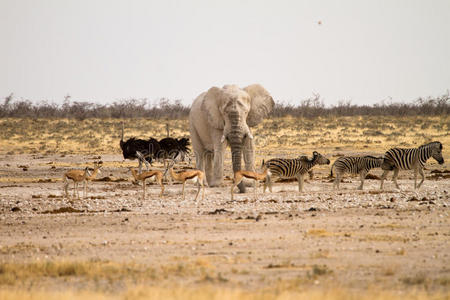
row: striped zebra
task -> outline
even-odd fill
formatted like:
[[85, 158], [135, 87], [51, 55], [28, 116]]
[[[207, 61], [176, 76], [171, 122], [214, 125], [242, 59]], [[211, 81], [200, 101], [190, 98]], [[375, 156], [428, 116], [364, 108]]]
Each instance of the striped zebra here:
[[[303, 191], [304, 176], [311, 168], [317, 164], [323, 165], [326, 164], [330, 164], [330, 160], [314, 150], [313, 154], [313, 158], [309, 159], [305, 156], [301, 156], [297, 158], [293, 159], [289, 159], [277, 158], [272, 159], [263, 164], [268, 168], [273, 175], [286, 179], [291, 178], [297, 178], [298, 183], [299, 187], [299, 192]], [[264, 185], [264, 193], [268, 185], [270, 192], [272, 192], [272, 187], [271, 176], [267, 176]]]
[[[427, 160], [432, 157], [440, 164], [444, 164], [444, 160], [442, 156], [443, 145], [438, 141], [437, 141], [422, 145], [417, 148], [411, 148], [407, 149], [403, 148], [392, 148], [386, 152], [381, 167], [384, 171], [381, 178], [381, 184], [380, 189], [383, 189], [383, 184], [388, 172], [393, 170], [394, 174], [392, 179], [399, 190], [399, 186], [397, 180], [398, 174], [400, 169], [405, 170], [414, 170], [414, 188], [420, 188], [425, 178], [423, 171], [424, 166]], [[421, 175], [422, 179], [417, 186], [417, 172]]]
[[361, 157], [353, 156], [345, 156], [337, 159], [333, 164], [331, 168], [330, 178], [333, 176], [333, 167], [336, 174], [336, 178], [333, 185], [335, 188], [339, 189], [339, 184], [343, 175], [347, 172], [353, 174], [359, 174], [361, 182], [360, 186], [357, 188], [362, 191], [365, 178], [370, 169], [380, 167], [383, 162], [383, 157], [365, 156], [359, 156]]

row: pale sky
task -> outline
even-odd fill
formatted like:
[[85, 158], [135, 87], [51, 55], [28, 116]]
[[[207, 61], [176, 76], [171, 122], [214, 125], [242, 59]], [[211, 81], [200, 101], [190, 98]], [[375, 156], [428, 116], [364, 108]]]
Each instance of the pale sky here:
[[145, 98], [152, 100], [161, 98], [178, 99], [189, 105], [197, 95], [211, 87], [234, 83], [242, 87], [254, 83], [260, 83], [270, 92], [275, 100], [295, 103], [318, 92], [327, 105], [337, 104], [339, 100], [350, 100], [355, 104], [374, 104], [382, 100], [409, 101], [422, 97], [442, 95], [450, 89], [450, 0], [421, 1], [405, 0], [302, 1], [226, 0], [185, 1], [39, 0], [0, 0], [0, 101], [13, 92], [16, 99], [40, 100], [61, 103], [67, 94], [72, 95], [72, 100], [108, 103], [122, 99]]

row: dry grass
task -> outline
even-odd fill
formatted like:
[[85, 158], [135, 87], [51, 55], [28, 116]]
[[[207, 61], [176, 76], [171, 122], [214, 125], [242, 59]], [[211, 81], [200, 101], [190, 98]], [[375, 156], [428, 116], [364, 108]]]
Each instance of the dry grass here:
[[[309, 119], [287, 117], [268, 119], [253, 129], [257, 149], [267, 149], [262, 155], [272, 155], [276, 149], [278, 155], [283, 155], [282, 151], [288, 151], [292, 149], [308, 154], [314, 150], [321, 149], [325, 151], [339, 151], [345, 148], [353, 149], [357, 151], [369, 151], [383, 153], [392, 146], [413, 147], [434, 140], [439, 140], [445, 145], [450, 144], [450, 116], [426, 117], [422, 116], [412, 117], [370, 117], [332, 117]], [[0, 119], [0, 154], [40, 153], [83, 154], [95, 154], [120, 153], [119, 143], [121, 131], [121, 120], [115, 119], [88, 119], [81, 121], [69, 119], [56, 120], [46, 119], [6, 119]], [[125, 139], [135, 136], [142, 138], [154, 137], [158, 139], [166, 137], [166, 125], [164, 121], [158, 120], [139, 119], [134, 121], [125, 120]], [[170, 135], [175, 136], [189, 136], [188, 127], [188, 120], [170, 120]]]
[[325, 230], [326, 229], [309, 229], [306, 234], [307, 236], [322, 237], [326, 237], [333, 236], [334, 234]]
[[156, 270], [152, 268], [148, 268], [141, 266], [130, 264], [125, 265], [113, 262], [103, 261], [86, 261], [82, 262], [64, 261], [57, 262], [53, 261], [47, 261], [43, 262], [38, 262], [19, 264], [21, 263], [4, 263], [0, 264], [0, 285], [19, 285], [26, 281], [39, 281], [45, 278], [82, 278], [88, 280], [96, 280], [103, 279], [111, 281], [120, 279], [126, 277], [132, 279], [142, 278], [143, 279], [153, 279], [156, 275]]
[[449, 299], [450, 295], [447, 293], [434, 293], [430, 294], [423, 291], [410, 291], [405, 293], [380, 291], [374, 289], [361, 293], [338, 288], [325, 290], [312, 289], [306, 290], [282, 290], [272, 289], [264, 291], [247, 291], [236, 289], [219, 288], [207, 285], [194, 288], [179, 287], [167, 288], [143, 286], [129, 287], [127, 291], [117, 294], [113, 294], [97, 292], [78, 292], [76, 291], [54, 292], [38, 290], [25, 291], [9, 290], [0, 290], [0, 300], [29, 300], [46, 299], [50, 300], [95, 299], [123, 299], [127, 300], [152, 299], [161, 299], [174, 300], [178, 299], [189, 300], [220, 300], [224, 299], [255, 300], [269, 300], [273, 299], [282, 300], [299, 299], [322, 300], [398, 300], [406, 299], [417, 300], [433, 299], [440, 300]]
[[214, 272], [212, 264], [208, 260], [202, 259], [197, 259], [194, 261], [187, 259], [183, 261], [157, 266], [148, 266], [140, 264], [130, 263], [120, 263], [109, 261], [39, 261], [28, 263], [0, 263], [0, 285], [9, 285], [13, 286], [20, 285], [25, 281], [34, 282], [38, 282], [44, 278], [76, 278], [79, 280], [91, 281], [106, 280], [110, 282], [126, 280], [134, 282], [155, 281], [160, 281], [171, 277], [198, 278], [215, 278], [219, 276]]
[[[26, 263], [0, 263], [0, 300], [32, 299], [60, 299], [64, 300], [79, 299], [258, 299], [365, 299], [450, 299], [450, 292], [431, 291], [421, 290], [427, 283], [431, 283], [431, 279], [421, 273], [401, 279], [402, 284], [413, 287], [406, 292], [384, 291], [374, 288], [352, 290], [347, 288], [333, 287], [333, 283], [318, 287], [322, 279], [335, 273], [325, 265], [312, 265], [305, 276], [282, 280], [277, 280], [258, 290], [245, 289], [234, 287], [230, 288], [225, 285], [226, 281], [220, 274], [214, 274], [214, 267], [208, 259], [200, 258], [195, 260], [157, 267], [152, 267], [131, 263], [119, 263], [107, 261], [53, 261]], [[185, 285], [173, 284], [170, 278], [181, 278], [198, 279], [188, 287]], [[77, 289], [76, 286], [83, 286], [83, 281], [96, 283], [97, 287]], [[69, 282], [78, 282], [69, 289], [62, 289], [58, 287]], [[440, 278], [438, 284], [448, 287], [448, 278]], [[392, 276], [394, 272], [391, 267], [383, 272], [384, 276]], [[48, 286], [48, 279], [53, 279], [53, 285]], [[286, 267], [290, 268], [291, 263], [285, 263]], [[108, 282], [106, 286], [101, 282]]]

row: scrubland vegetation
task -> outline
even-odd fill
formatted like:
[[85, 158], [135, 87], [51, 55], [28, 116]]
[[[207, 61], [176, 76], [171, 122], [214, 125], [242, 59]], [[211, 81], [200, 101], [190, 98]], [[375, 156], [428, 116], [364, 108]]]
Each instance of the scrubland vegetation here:
[[[150, 101], [146, 99], [129, 99], [116, 101], [111, 104], [98, 104], [85, 101], [72, 101], [70, 96], [66, 96], [64, 103], [60, 105], [46, 101], [35, 103], [28, 100], [15, 100], [12, 93], [0, 105], [0, 117], [31, 118], [70, 118], [81, 120], [88, 118], [112, 119], [123, 118], [172, 119], [186, 119], [190, 108], [179, 100], [160, 99], [159, 101]], [[272, 116], [277, 117], [303, 117], [307, 118], [336, 116], [415, 116], [419, 115], [426, 116], [448, 115], [450, 111], [450, 97], [448, 93], [439, 97], [419, 98], [413, 101], [403, 102], [384, 101], [374, 105], [359, 105], [351, 104], [351, 101], [340, 101], [338, 105], [327, 107], [318, 94], [308, 99], [301, 100], [295, 104], [276, 100], [276, 104]]]

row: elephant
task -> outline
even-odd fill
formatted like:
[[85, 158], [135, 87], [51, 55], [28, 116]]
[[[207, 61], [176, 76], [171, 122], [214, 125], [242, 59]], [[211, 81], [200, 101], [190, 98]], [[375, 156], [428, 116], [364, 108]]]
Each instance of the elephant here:
[[[275, 103], [270, 94], [260, 84], [254, 84], [243, 88], [233, 85], [226, 85], [221, 88], [212, 86], [208, 91], [201, 94], [193, 101], [189, 116], [190, 132], [192, 145], [196, 159], [196, 168], [205, 172], [207, 182], [210, 187], [223, 185], [223, 170], [224, 152], [226, 145], [230, 145], [232, 157], [232, 164], [233, 172], [241, 170], [242, 156], [245, 163], [245, 169], [249, 171], [255, 171], [254, 166], [255, 151], [253, 137], [250, 128], [257, 125], [272, 112]], [[245, 186], [242, 181], [238, 186], [241, 193], [245, 193]]]

